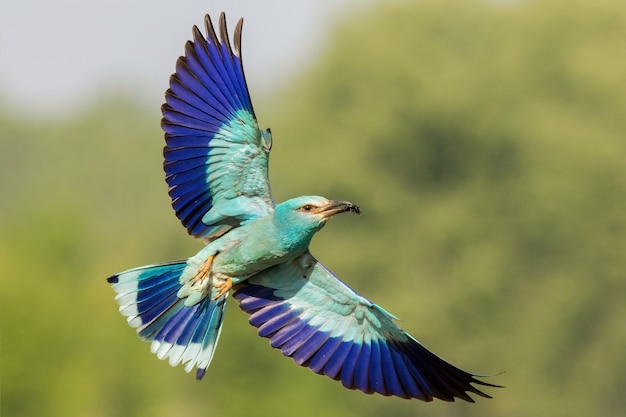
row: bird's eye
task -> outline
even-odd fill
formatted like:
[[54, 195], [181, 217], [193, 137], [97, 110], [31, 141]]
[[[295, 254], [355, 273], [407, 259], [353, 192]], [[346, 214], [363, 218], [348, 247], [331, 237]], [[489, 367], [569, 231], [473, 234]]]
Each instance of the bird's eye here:
[[308, 212], [310, 212], [313, 208], [313, 206], [309, 204], [302, 206], [302, 210]]

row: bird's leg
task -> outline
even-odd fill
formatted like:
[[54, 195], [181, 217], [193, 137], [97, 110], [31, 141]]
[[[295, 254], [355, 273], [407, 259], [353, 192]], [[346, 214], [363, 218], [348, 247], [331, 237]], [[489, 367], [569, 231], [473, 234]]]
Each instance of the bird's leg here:
[[210, 272], [210, 270], [214, 257], [214, 255], [210, 255], [207, 259], [194, 275], [191, 281], [195, 284], [196, 283], [200, 282], [206, 278], [207, 278]]
[[225, 294], [231, 289], [232, 289], [232, 278], [230, 277], [226, 277], [226, 279], [222, 282], [215, 284], [213, 287], [219, 291], [213, 298], [213, 300], [215, 300], [219, 298]]
[[[205, 279], [209, 277], [210, 272], [213, 261], [216, 255], [210, 255], [207, 259], [198, 270], [194, 275], [191, 281], [192, 283], [192, 287], [196, 284], [202, 283]], [[214, 284], [213, 287], [219, 292], [213, 297], [213, 301], [214, 300], [219, 298], [228, 292], [232, 287], [232, 281], [231, 277], [220, 277], [220, 282]]]

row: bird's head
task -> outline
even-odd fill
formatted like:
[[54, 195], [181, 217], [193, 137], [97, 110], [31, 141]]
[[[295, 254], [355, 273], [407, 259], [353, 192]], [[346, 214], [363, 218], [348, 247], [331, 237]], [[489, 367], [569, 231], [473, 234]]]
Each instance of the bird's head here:
[[282, 228], [294, 234], [294, 238], [303, 239], [307, 237], [310, 240], [314, 233], [321, 229], [330, 218], [337, 214], [348, 212], [360, 213], [359, 207], [348, 201], [332, 200], [317, 196], [304, 196], [291, 199], [277, 205], [274, 214], [274, 220]]

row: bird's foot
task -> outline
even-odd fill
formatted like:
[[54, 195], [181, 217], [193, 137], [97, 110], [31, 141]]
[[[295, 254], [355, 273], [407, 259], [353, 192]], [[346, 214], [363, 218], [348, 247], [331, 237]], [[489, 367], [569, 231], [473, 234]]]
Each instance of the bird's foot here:
[[201, 282], [209, 276], [210, 270], [214, 257], [214, 255], [210, 255], [207, 259], [194, 275], [191, 280], [192, 284], [193, 285], [197, 283]]
[[233, 285], [231, 277], [226, 277], [226, 279], [222, 282], [215, 284], [214, 287], [219, 292], [213, 297], [213, 301], [219, 298], [225, 294], [231, 289]]

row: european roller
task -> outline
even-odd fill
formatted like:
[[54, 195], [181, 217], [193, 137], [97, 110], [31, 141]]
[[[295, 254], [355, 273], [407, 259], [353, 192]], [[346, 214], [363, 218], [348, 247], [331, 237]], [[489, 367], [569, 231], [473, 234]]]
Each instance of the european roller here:
[[189, 233], [206, 244], [199, 252], [186, 260], [150, 265], [128, 270], [110, 277], [120, 311], [141, 338], [151, 343], [151, 351], [174, 367], [182, 363], [186, 372], [196, 369], [196, 378], [201, 380], [212, 360], [222, 328], [227, 297], [231, 293], [260, 335], [297, 364], [341, 382], [344, 387], [371, 393], [430, 401], [434, 398], [453, 402], [456, 397], [473, 403], [470, 393], [491, 398], [474, 385], [496, 386], [480, 380], [480, 376], [457, 368], [434, 354], [395, 324], [393, 315], [352, 290], [317, 260], [309, 251], [310, 240], [334, 215], [361, 212], [354, 203], [317, 196], [301, 196], [276, 204], [272, 197], [268, 176], [268, 159], [272, 144], [271, 131], [259, 129], [247, 87], [241, 59], [242, 18], [236, 25], [233, 45], [229, 39], [223, 12], [216, 31], [208, 15], [205, 19], [206, 38], [197, 27], [193, 27], [193, 41], [186, 42], [184, 55], [178, 59], [162, 107], [162, 128], [165, 132], [164, 169], [173, 207], [177, 216]]

